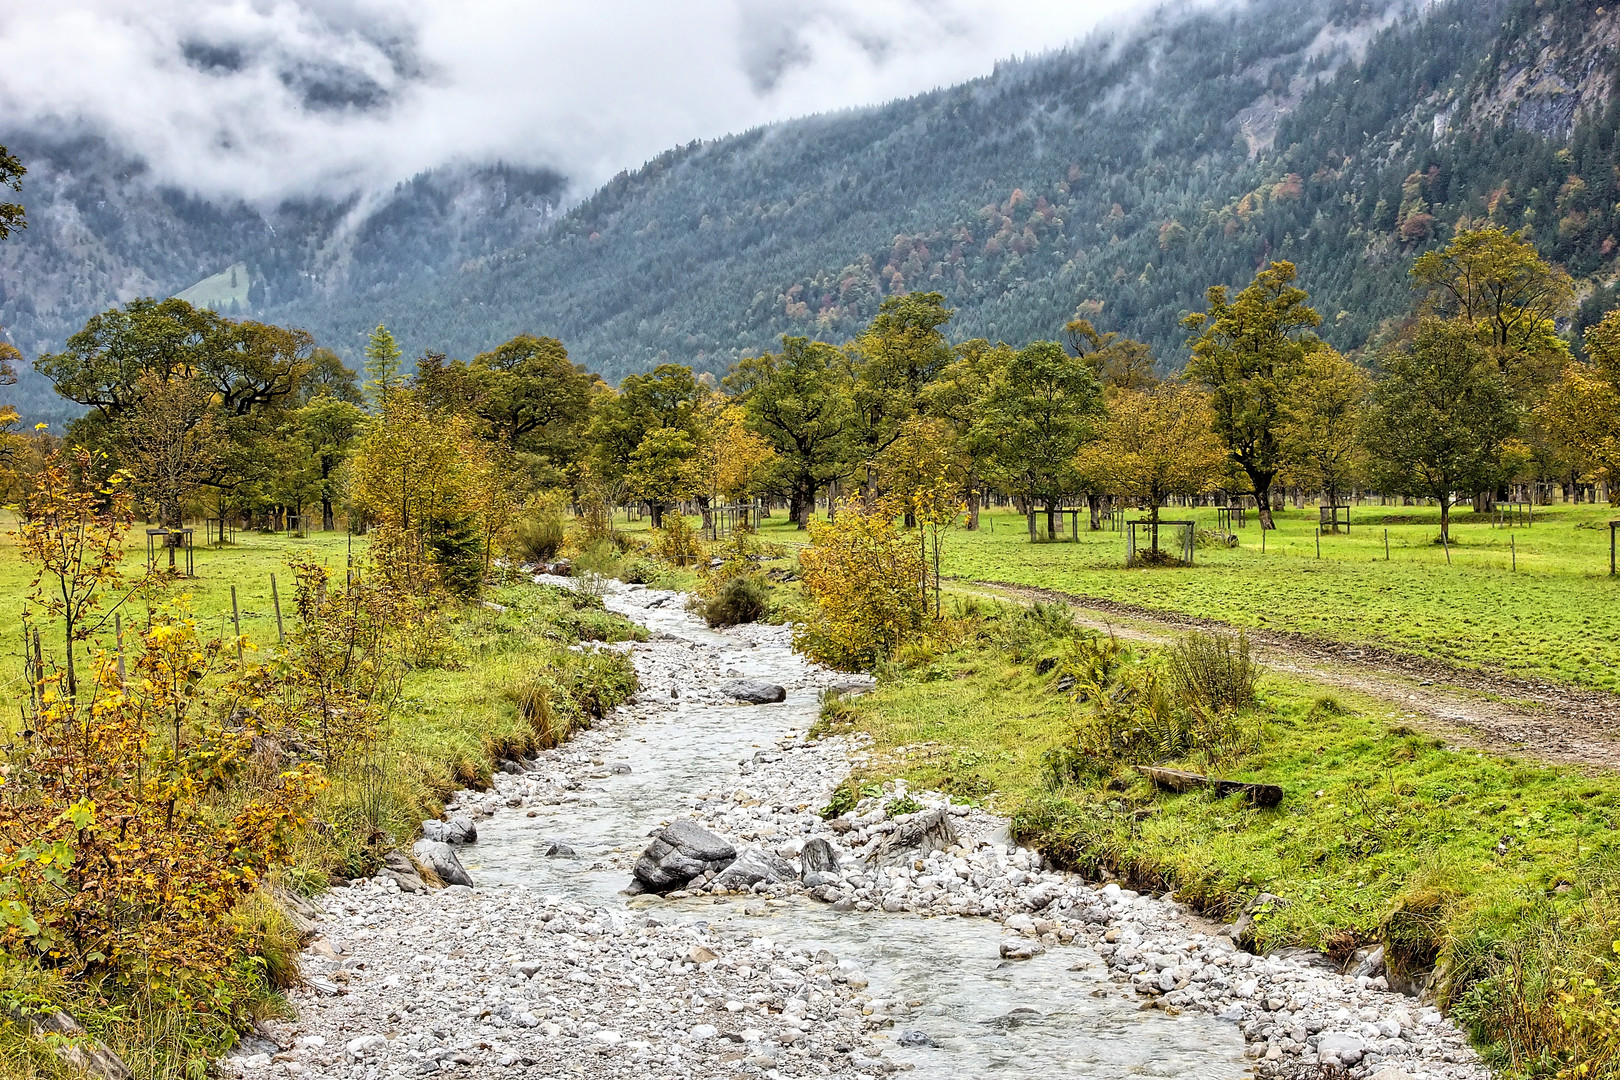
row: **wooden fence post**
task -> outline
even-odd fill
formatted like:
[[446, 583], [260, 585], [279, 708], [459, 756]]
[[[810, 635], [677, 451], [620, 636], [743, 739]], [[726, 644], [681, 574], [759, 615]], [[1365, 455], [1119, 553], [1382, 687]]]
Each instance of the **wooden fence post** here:
[[232, 584], [231, 588], [232, 614], [236, 640], [236, 651], [239, 665], [243, 664], [243, 650], [241, 638], [240, 618], [236, 586]]
[[276, 575], [273, 572], [270, 576], [273, 604], [277, 622], [278, 636], [278, 642], [284, 643], [285, 639], [283, 619], [280, 606]]

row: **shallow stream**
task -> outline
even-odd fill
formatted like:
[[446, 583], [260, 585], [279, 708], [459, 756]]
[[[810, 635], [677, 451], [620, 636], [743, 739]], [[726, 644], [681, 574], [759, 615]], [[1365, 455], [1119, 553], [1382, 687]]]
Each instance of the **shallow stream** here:
[[[987, 1075], [1104, 1078], [1139, 1076], [1233, 1078], [1248, 1074], [1242, 1037], [1234, 1026], [1199, 1016], [1174, 1016], [1142, 1008], [1133, 992], [1109, 981], [1101, 959], [1084, 947], [1056, 947], [1028, 962], [999, 959], [1000, 925], [984, 918], [925, 918], [909, 913], [839, 913], [801, 896], [781, 908], [739, 896], [724, 900], [658, 901], [660, 914], [830, 951], [858, 963], [869, 981], [869, 997], [919, 1004], [888, 1035], [918, 1030], [939, 1045], [890, 1049], [889, 1058], [913, 1064], [915, 1078], [968, 1078]], [[505, 811], [479, 826], [479, 840], [461, 853], [479, 886], [523, 885], [590, 904], [625, 904], [628, 878], [618, 854], [638, 851], [661, 823], [689, 813], [699, 794], [741, 783], [737, 764], [815, 721], [819, 706], [815, 693], [798, 690], [780, 704], [748, 707], [669, 699], [665, 707], [626, 728], [602, 759], [629, 764], [630, 772], [592, 779], [571, 802], [537, 808], [535, 816]], [[795, 685], [805, 662], [783, 645], [760, 644], [709, 629], [675, 604], [648, 609], [620, 595], [608, 597], [608, 605], [653, 630], [718, 650], [723, 666], [746, 677]], [[578, 859], [546, 858], [543, 850], [554, 837], [573, 846]]]

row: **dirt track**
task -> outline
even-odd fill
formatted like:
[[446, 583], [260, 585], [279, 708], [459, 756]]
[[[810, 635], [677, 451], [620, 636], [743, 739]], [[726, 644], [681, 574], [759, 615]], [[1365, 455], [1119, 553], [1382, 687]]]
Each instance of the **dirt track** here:
[[[1345, 643], [1286, 631], [1244, 630], [1262, 662], [1273, 670], [1374, 698], [1406, 711], [1419, 725], [1468, 746], [1590, 770], [1620, 771], [1620, 695], [1540, 681], [1491, 671], [1463, 669], [1372, 645]], [[1188, 628], [1240, 629], [1221, 622], [1102, 599], [994, 581], [979, 581], [974, 584], [1017, 598], [1068, 604], [1080, 623], [1134, 640], [1163, 641]]]

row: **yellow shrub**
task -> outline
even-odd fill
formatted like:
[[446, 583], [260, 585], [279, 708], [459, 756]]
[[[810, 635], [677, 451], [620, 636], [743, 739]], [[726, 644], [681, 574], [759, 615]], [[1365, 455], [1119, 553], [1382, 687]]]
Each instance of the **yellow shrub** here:
[[803, 588], [814, 605], [812, 618], [795, 629], [795, 647], [820, 663], [846, 670], [868, 669], [922, 629], [926, 615], [924, 562], [917, 541], [895, 530], [895, 507], [882, 502], [870, 512], [853, 500], [841, 506], [833, 522], [810, 522], [811, 543], [799, 556]]

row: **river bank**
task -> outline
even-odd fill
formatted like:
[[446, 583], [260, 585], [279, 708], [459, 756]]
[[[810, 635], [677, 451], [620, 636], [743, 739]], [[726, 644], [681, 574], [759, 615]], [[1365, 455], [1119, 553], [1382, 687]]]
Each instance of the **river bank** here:
[[[1311, 955], [1252, 957], [1169, 901], [1055, 872], [1005, 839], [1005, 822], [930, 793], [893, 790], [869, 796], [829, 822], [816, 813], [864, 753], [859, 737], [809, 738], [823, 689], [853, 686], [850, 677], [814, 668], [790, 652], [785, 628], [753, 626], [715, 633], [685, 612], [679, 595], [629, 587], [609, 597], [609, 606], [650, 628], [652, 641], [628, 645], [642, 686], [635, 699], [569, 744], [496, 774], [493, 791], [458, 793], [454, 812], [476, 818], [479, 838], [459, 851], [477, 887], [409, 895], [388, 877], [330, 893], [305, 970], [327, 989], [297, 996], [298, 1020], [266, 1029], [267, 1042], [245, 1046], [229, 1065], [244, 1076], [522, 1075], [543, 1076], [871, 1076], [902, 1069], [924, 1076], [977, 1075], [993, 1067], [1019, 1075], [1064, 1068], [1083, 1076], [1157, 1075], [1239, 1077], [1253, 1064], [1268, 1073], [1471, 1079], [1488, 1075], [1440, 1014], [1387, 990], [1371, 970], [1357, 979], [1319, 968]], [[795, 861], [811, 839], [827, 840], [839, 865], [817, 878], [761, 882], [745, 895], [706, 893], [703, 882], [663, 897], [620, 895], [650, 834], [677, 817], [692, 817], [738, 846]], [[781, 704], [738, 705], [725, 689], [735, 679], [765, 680], [787, 691]]]

